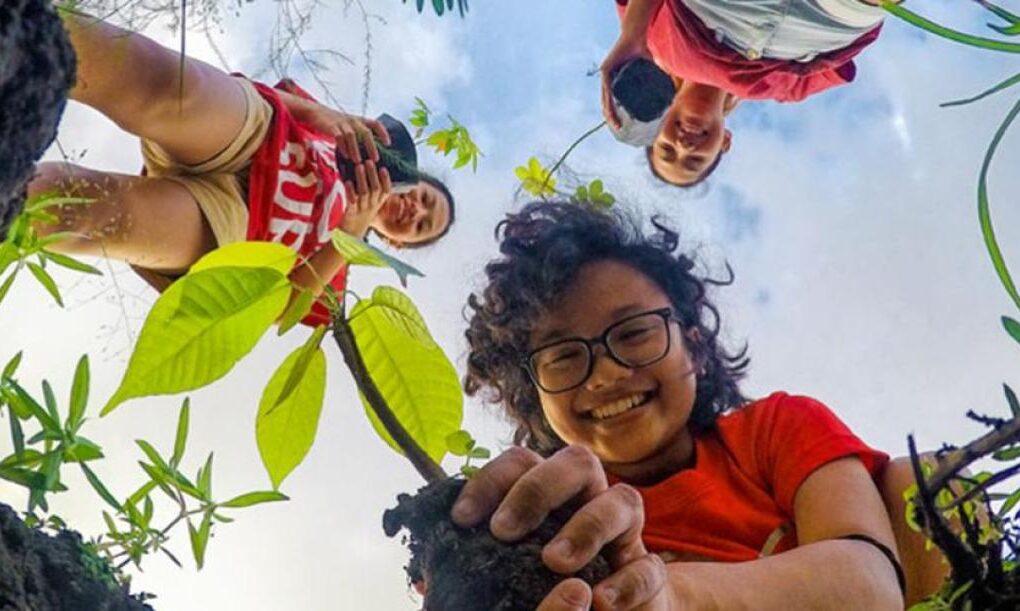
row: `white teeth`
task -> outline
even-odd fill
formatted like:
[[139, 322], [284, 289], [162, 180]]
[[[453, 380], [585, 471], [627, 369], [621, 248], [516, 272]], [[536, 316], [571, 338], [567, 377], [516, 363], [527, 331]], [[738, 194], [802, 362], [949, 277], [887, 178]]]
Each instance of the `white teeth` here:
[[590, 414], [597, 420], [609, 418], [623, 413], [635, 406], [645, 401], [646, 395], [642, 393], [623, 398], [613, 402], [591, 410]]

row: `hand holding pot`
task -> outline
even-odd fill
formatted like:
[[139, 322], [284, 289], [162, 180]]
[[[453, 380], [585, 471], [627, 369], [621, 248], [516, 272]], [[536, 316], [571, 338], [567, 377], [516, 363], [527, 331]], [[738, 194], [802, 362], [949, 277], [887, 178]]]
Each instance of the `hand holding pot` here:
[[642, 30], [641, 33], [635, 34], [622, 33], [620, 37], [604, 59], [600, 67], [601, 77], [601, 100], [604, 118], [614, 131], [618, 131], [621, 127], [621, 121], [616, 112], [613, 101], [612, 86], [612, 80], [617, 71], [629, 61], [639, 58], [651, 59], [651, 54], [647, 44], [646, 34]]
[[563, 611], [594, 608], [598, 610], [671, 611], [683, 609], [678, 596], [667, 581], [665, 564], [660, 558], [646, 550], [641, 539], [644, 517], [643, 502], [636, 490], [625, 484], [609, 486], [601, 463], [590, 450], [582, 446], [570, 446], [545, 459], [532, 451], [517, 447], [508, 450], [482, 468], [465, 486], [452, 512], [453, 521], [464, 527], [476, 525], [490, 516], [490, 530], [495, 538], [510, 542], [515, 541], [536, 528], [552, 510], [574, 500], [583, 503], [567, 523], [542, 551], [542, 560], [553, 571], [563, 574], [574, 573], [604, 550], [615, 572], [593, 588], [579, 579], [567, 579], [557, 585], [538, 607], [538, 611]]

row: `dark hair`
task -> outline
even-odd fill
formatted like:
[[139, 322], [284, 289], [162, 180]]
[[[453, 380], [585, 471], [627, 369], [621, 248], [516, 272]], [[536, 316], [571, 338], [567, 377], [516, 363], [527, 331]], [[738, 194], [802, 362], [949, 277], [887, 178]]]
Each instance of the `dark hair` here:
[[716, 157], [710, 165], [693, 181], [689, 183], [676, 183], [668, 180], [657, 171], [652, 160], [653, 147], [649, 146], [645, 148], [645, 154], [649, 169], [653, 176], [663, 183], [674, 186], [686, 189], [699, 185], [707, 179], [717, 168], [724, 154], [722, 150], [719, 151]]
[[444, 182], [431, 175], [421, 172], [418, 180], [427, 184], [437, 189], [445, 198], [448, 203], [448, 222], [441, 232], [429, 239], [417, 242], [403, 243], [403, 248], [419, 248], [431, 245], [447, 235], [455, 221], [455, 201], [453, 196]]
[[560, 202], [534, 202], [511, 214], [497, 226], [496, 235], [502, 256], [489, 262], [484, 269], [488, 282], [482, 293], [469, 296], [470, 319], [466, 337], [469, 347], [465, 388], [470, 396], [485, 390], [483, 398], [490, 403], [499, 403], [516, 426], [513, 442], [548, 455], [564, 445], [545, 420], [537, 392], [522, 364], [534, 320], [561, 298], [563, 290], [586, 263], [610, 259], [630, 265], [653, 280], [670, 299], [681, 324], [687, 331], [685, 342], [699, 368], [695, 402], [690, 422], [694, 430], [711, 429], [718, 414], [746, 402], [737, 385], [749, 363], [746, 347], [734, 355], [718, 344], [720, 320], [717, 309], [706, 296], [706, 285], [728, 285], [734, 280], [730, 268], [728, 279], [716, 280], [694, 275], [695, 261], [676, 251], [680, 237], [657, 217], [652, 219], [654, 230], [646, 236], [633, 218], [619, 211], [600, 212], [579, 204]]

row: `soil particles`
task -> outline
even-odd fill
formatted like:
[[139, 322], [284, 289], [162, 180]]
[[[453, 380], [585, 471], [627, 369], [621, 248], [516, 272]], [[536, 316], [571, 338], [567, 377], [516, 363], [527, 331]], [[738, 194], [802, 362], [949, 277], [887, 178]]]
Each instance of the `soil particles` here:
[[[398, 506], [385, 512], [383, 519], [385, 533], [392, 538], [405, 527], [410, 533], [403, 539], [411, 551], [411, 560], [406, 568], [410, 583], [424, 583], [426, 591], [423, 611], [533, 611], [553, 587], [567, 577], [552, 572], [540, 561], [541, 550], [562, 527], [573, 513], [574, 507], [565, 507], [555, 512], [530, 536], [512, 545], [493, 539], [486, 523], [471, 529], [460, 528], [450, 521], [450, 509], [466, 481], [453, 478], [423, 488], [414, 496], [403, 494], [398, 497]], [[610, 564], [600, 555], [575, 576], [595, 585], [610, 575]]]
[[83, 558], [82, 540], [78, 533], [65, 530], [52, 537], [41, 530], [28, 528], [10, 507], [0, 504], [0, 611], [153, 611], [151, 607], [128, 593], [126, 589], [97, 574], [96, 568], [89, 570]]
[[57, 125], [64, 108], [69, 90], [75, 81], [75, 56], [62, 22], [48, 0], [0, 0], [0, 241], [5, 237], [7, 228], [23, 207], [26, 194], [26, 186], [34, 171], [34, 164], [56, 136]]

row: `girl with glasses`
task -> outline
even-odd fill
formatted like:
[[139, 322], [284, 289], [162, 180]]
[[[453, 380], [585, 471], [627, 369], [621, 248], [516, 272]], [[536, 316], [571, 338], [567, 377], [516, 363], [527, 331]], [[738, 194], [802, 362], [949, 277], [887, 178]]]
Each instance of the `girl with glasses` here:
[[[649, 236], [625, 218], [566, 203], [535, 203], [510, 216], [497, 228], [502, 256], [486, 265], [487, 286], [469, 299], [467, 390], [501, 406], [515, 424], [514, 447], [488, 464], [467, 483], [451, 515], [463, 527], [487, 522], [495, 538], [512, 542], [536, 527], [551, 510], [578, 498], [582, 505], [542, 552], [543, 562], [554, 572], [569, 576], [605, 548], [616, 572], [593, 589], [577, 579], [564, 579], [544, 601], [540, 610], [594, 609], [903, 609], [905, 584], [896, 549], [923, 550], [923, 536], [894, 534], [888, 511], [902, 522], [904, 480], [889, 481], [905, 467], [863, 443], [823, 403], [781, 392], [753, 401], [742, 394], [738, 384], [750, 363], [745, 351], [731, 352], [719, 342], [719, 313], [707, 294], [707, 286], [730, 283], [699, 277], [694, 260], [677, 252], [678, 235], [655, 220]], [[945, 573], [935, 552], [926, 557], [929, 583], [912, 577], [911, 591], [939, 585]]]

